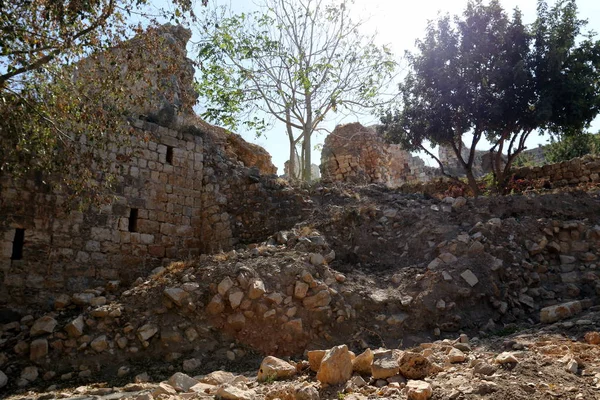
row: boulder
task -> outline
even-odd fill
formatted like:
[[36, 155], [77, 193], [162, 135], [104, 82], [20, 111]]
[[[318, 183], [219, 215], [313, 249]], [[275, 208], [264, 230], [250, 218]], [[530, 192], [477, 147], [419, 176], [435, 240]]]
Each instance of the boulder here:
[[516, 363], [518, 362], [517, 358], [515, 357], [513, 353], [508, 352], [504, 352], [500, 354], [495, 358], [495, 362], [499, 364]]
[[303, 300], [303, 306], [310, 309], [327, 306], [331, 301], [331, 297], [328, 290], [321, 290], [316, 294], [312, 296], [306, 297]]
[[584, 337], [585, 341], [589, 344], [595, 345], [600, 344], [600, 333], [595, 331], [591, 331], [593, 332], [587, 332]]
[[313, 372], [317, 372], [319, 369], [322, 360], [326, 352], [325, 350], [314, 350], [312, 351], [308, 351], [307, 354], [308, 359], [310, 368]]
[[152, 337], [158, 332], [158, 328], [155, 326], [151, 324], [146, 324], [144, 325], [138, 329], [137, 334], [139, 340], [143, 342], [146, 341]]
[[352, 358], [347, 346], [345, 345], [340, 345], [330, 349], [325, 353], [316, 376], [319, 381], [326, 384], [335, 385], [344, 383], [348, 381], [352, 375], [353, 370], [352, 363]]
[[448, 361], [451, 363], [461, 363], [465, 361], [465, 354], [460, 350], [456, 348], [452, 348], [448, 354]]
[[374, 352], [373, 357], [371, 372], [374, 379], [386, 379], [399, 373], [399, 367], [397, 354], [392, 350], [386, 350], [384, 351], [378, 351]]
[[8, 378], [4, 372], [2, 371], [0, 371], [0, 388], [5, 387], [8, 382]]
[[398, 358], [399, 372], [404, 376], [409, 379], [423, 379], [430, 374], [432, 365], [430, 361], [422, 355], [418, 353], [410, 352], [406, 351]]
[[577, 301], [573, 301], [565, 303], [542, 308], [540, 312], [540, 321], [543, 323], [551, 323], [574, 316], [582, 312], [582, 307], [581, 302]]
[[105, 351], [108, 347], [108, 343], [106, 335], [101, 335], [93, 340], [90, 344], [90, 347], [96, 351], [97, 352], [101, 352]]
[[189, 293], [184, 290], [180, 288], [168, 288], [163, 291], [165, 296], [178, 306], [182, 306], [186, 304], [189, 297]]
[[409, 380], [406, 385], [407, 389], [406, 393], [408, 400], [427, 400], [431, 398], [433, 394], [433, 390], [431, 385], [427, 382], [418, 380]]
[[237, 386], [225, 384], [217, 388], [216, 397], [225, 400], [253, 400], [255, 397], [255, 392], [250, 389], [245, 390]]
[[291, 377], [296, 374], [296, 368], [287, 362], [278, 358], [271, 356], [267, 356], [269, 357], [264, 358], [261, 364], [257, 377], [259, 381], [264, 381], [272, 379], [283, 379]]
[[353, 366], [353, 371], [362, 374], [371, 374], [372, 366], [374, 357], [372, 349], [367, 348], [364, 352], [358, 355], [352, 362]]
[[40, 359], [44, 357], [48, 354], [48, 341], [45, 339], [37, 339], [31, 342], [30, 349], [30, 360], [35, 361]]
[[49, 316], [43, 316], [35, 321], [30, 330], [30, 336], [37, 336], [45, 334], [49, 334], [53, 332], [58, 322], [53, 318]]
[[255, 280], [251, 282], [248, 292], [248, 297], [252, 300], [258, 299], [259, 298], [263, 296], [263, 295], [266, 291], [263, 281], [259, 279], [255, 279]]
[[199, 381], [181, 372], [177, 372], [170, 377], [168, 381], [169, 385], [179, 392], [187, 392], [190, 388], [199, 383]]
[[215, 385], [215, 386], [231, 382], [235, 377], [234, 373], [218, 370], [220, 371], [214, 371], [207, 375], [203, 377], [199, 378], [199, 382], [211, 385]]

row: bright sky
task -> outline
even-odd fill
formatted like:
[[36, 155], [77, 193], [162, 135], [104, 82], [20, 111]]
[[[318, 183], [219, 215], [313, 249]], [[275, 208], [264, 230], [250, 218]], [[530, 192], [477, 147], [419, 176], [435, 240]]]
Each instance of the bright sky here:
[[[377, 31], [379, 43], [389, 45], [398, 57], [404, 54], [404, 50], [413, 50], [415, 40], [423, 37], [428, 20], [435, 19], [439, 12], [453, 14], [461, 14], [466, 4], [466, 0], [416, 0], [411, 1], [391, 0], [356, 0], [352, 10], [357, 18], [369, 19], [365, 27], [365, 35]], [[278, 173], [283, 175], [283, 167], [288, 155], [288, 140], [283, 126], [275, 125], [274, 129], [266, 133], [266, 137], [255, 138], [253, 133], [243, 132], [238, 132], [247, 140], [258, 144], [265, 148], [273, 157], [273, 162], [278, 168]], [[578, 0], [579, 17], [589, 21], [587, 29], [600, 32], [600, 0]], [[537, 0], [499, 0], [506, 10], [511, 10], [518, 6], [522, 11], [524, 23], [531, 23], [535, 19]], [[327, 126], [331, 131], [338, 123], [360, 122], [364, 125], [369, 125], [378, 122], [376, 118], [367, 116], [341, 118], [333, 114]], [[247, 0], [215, 0], [208, 3], [220, 5], [228, 5], [235, 12], [248, 11], [254, 8], [252, 2]], [[528, 147], [535, 147], [540, 143], [546, 143], [547, 138], [534, 137], [529, 140]], [[323, 143], [325, 134], [314, 133], [313, 144]], [[313, 163], [320, 164], [320, 151], [314, 150], [312, 155]], [[595, 132], [600, 128], [600, 122], [597, 118], [591, 130]], [[548, 2], [553, 5], [552, 0]]]

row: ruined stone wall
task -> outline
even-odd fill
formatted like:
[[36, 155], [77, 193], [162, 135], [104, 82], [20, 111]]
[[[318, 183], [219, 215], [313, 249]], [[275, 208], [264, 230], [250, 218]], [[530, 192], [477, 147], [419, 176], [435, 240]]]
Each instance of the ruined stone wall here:
[[[63, 194], [44, 192], [44, 187], [30, 179], [24, 186], [4, 176], [1, 185], [0, 203], [2, 252], [1, 256], [2, 292], [13, 302], [43, 301], [45, 292], [82, 290], [113, 280], [130, 281], [144, 272], [169, 261], [199, 254], [204, 246], [197, 221], [202, 215], [203, 210], [201, 202], [203, 166], [203, 141], [201, 137], [186, 134], [138, 120], [136, 125], [144, 130], [148, 140], [140, 140], [134, 152], [126, 156], [114, 149], [106, 155], [112, 160], [128, 159], [118, 164], [120, 169], [113, 203], [100, 208], [67, 212], [62, 209]], [[42, 296], [38, 299], [30, 299], [37, 294]]]
[[[303, 199], [276, 177], [270, 155], [261, 147], [248, 143], [238, 135], [208, 124], [193, 113], [192, 106], [196, 98], [193, 88], [193, 67], [185, 52], [189, 31], [167, 24], [137, 37], [108, 52], [93, 56], [79, 63], [76, 77], [100, 73], [114, 67], [122, 68], [124, 79], [132, 78], [125, 73], [145, 65], [140, 81], [126, 81], [123, 87], [134, 98], [142, 97], [144, 101], [126, 104], [131, 112], [130, 127], [137, 131], [135, 142], [126, 148], [117, 139], [104, 156], [111, 161], [116, 180], [113, 201], [109, 204], [84, 211], [64, 211], [65, 194], [51, 192], [40, 178], [17, 182], [7, 175], [0, 176], [0, 304], [22, 307], [33, 304], [50, 306], [58, 294], [76, 292], [104, 285], [110, 281], [130, 282], [156, 268], [175, 260], [183, 260], [205, 253], [230, 250], [236, 245], [261, 240], [275, 231], [291, 227], [301, 216]], [[149, 44], [156, 47], [151, 53], [139, 52]], [[92, 83], [87, 90], [95, 90]]]
[[515, 177], [524, 179], [541, 180], [551, 182], [553, 186], [563, 186], [589, 182], [600, 182], [600, 157], [588, 155], [581, 158], [577, 158], [564, 162], [534, 167], [524, 167], [515, 170]]
[[0, 207], [0, 302], [16, 304], [52, 304], [57, 293], [86, 290], [116, 280], [127, 283], [159, 266], [205, 253], [230, 250], [237, 244], [261, 240], [279, 229], [288, 228], [300, 219], [302, 198], [274, 175], [262, 175], [257, 167], [247, 167], [228, 155], [227, 138], [218, 138], [199, 129], [188, 132], [166, 128], [150, 122], [138, 120], [134, 124], [146, 139], [141, 141], [127, 158], [114, 149], [108, 155], [111, 159], [122, 160], [113, 202], [101, 208], [67, 212], [61, 209], [64, 198], [61, 194], [49, 192], [41, 183], [31, 179], [23, 185], [4, 176], [1, 182]]
[[380, 183], [388, 181], [389, 177], [389, 155], [386, 149], [386, 144], [376, 134], [375, 129], [365, 127], [358, 123], [338, 125], [325, 141], [321, 157], [321, 175], [324, 182]]
[[321, 170], [323, 182], [383, 183], [391, 187], [396, 187], [408, 182], [423, 181], [428, 181], [441, 175], [437, 169], [426, 166], [423, 160], [412, 155], [398, 145], [385, 143], [372, 127], [368, 128], [356, 123], [338, 126], [325, 140], [321, 160]]

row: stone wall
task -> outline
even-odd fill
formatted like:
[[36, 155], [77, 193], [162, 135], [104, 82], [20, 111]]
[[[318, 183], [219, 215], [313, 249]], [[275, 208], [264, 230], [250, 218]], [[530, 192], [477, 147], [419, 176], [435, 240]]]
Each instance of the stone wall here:
[[358, 123], [337, 126], [325, 140], [321, 158], [321, 173], [323, 182], [381, 183], [395, 187], [407, 182], [422, 181], [427, 181], [440, 175], [439, 171], [425, 165], [424, 161], [404, 150], [398, 145], [391, 145], [384, 142], [373, 127], [365, 127]]
[[600, 157], [588, 155], [581, 158], [577, 158], [564, 162], [534, 167], [524, 167], [515, 170], [515, 178], [520, 179], [542, 180], [549, 182], [554, 186], [563, 186], [589, 182], [600, 182]]
[[[218, 139], [199, 130], [193, 134], [167, 128], [139, 119], [134, 124], [147, 140], [141, 140], [132, 155], [119, 164], [120, 171], [112, 203], [85, 211], [66, 212], [61, 207], [65, 196], [49, 192], [41, 182], [30, 179], [25, 184], [15, 182], [5, 175], [0, 183], [0, 249], [0, 302], [25, 304], [31, 302], [52, 304], [55, 294], [66, 291], [71, 292], [92, 288], [112, 280], [130, 282], [159, 266], [205, 253], [228, 250], [239, 244], [262, 240], [274, 231], [290, 227], [299, 220], [303, 199], [274, 175], [262, 175], [257, 167], [247, 167], [238, 160], [229, 156], [223, 143], [227, 138]], [[114, 150], [107, 155], [114, 160], [123, 160], [125, 156]]]
[[[133, 143], [125, 148], [115, 142], [104, 155], [111, 161], [116, 181], [111, 204], [80, 210], [66, 211], [64, 193], [52, 192], [40, 175], [19, 182], [6, 175], [0, 175], [0, 304], [21, 308], [31, 304], [50, 306], [58, 294], [79, 292], [116, 281], [126, 284], [160, 266], [206, 253], [229, 250], [241, 244], [263, 240], [274, 231], [289, 228], [301, 218], [303, 199], [275, 175], [276, 171], [267, 152], [260, 147], [246, 142], [240, 136], [204, 122], [191, 111], [193, 71], [189, 72], [190, 62], [185, 56], [185, 45], [190, 33], [182, 28], [168, 25], [148, 33], [149, 37], [160, 36], [151, 43], [167, 46], [165, 59], [141, 60], [150, 64], [143, 83], [131, 82], [127, 90], [148, 93], [147, 103], [131, 105], [133, 114], [128, 127], [136, 132]], [[126, 49], [135, 48], [139, 37], [115, 50], [124, 70], [131, 55]], [[82, 62], [80, 73], [87, 67], [94, 73], [93, 62], [111, 58], [105, 54]]]

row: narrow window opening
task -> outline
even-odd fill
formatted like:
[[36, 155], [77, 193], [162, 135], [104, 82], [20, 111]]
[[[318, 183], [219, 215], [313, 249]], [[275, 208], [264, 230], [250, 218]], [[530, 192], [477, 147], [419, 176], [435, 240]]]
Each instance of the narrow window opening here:
[[169, 146], [167, 146], [166, 159], [166, 161], [167, 163], [172, 165], [173, 163], [173, 147]]
[[11, 259], [14, 260], [21, 260], [23, 255], [24, 238], [24, 234], [25, 230], [20, 228], [15, 229], [15, 234], [13, 242], [12, 254]]
[[128, 230], [131, 232], [137, 232], [138, 213], [138, 209], [133, 207], [130, 211], [129, 222]]

